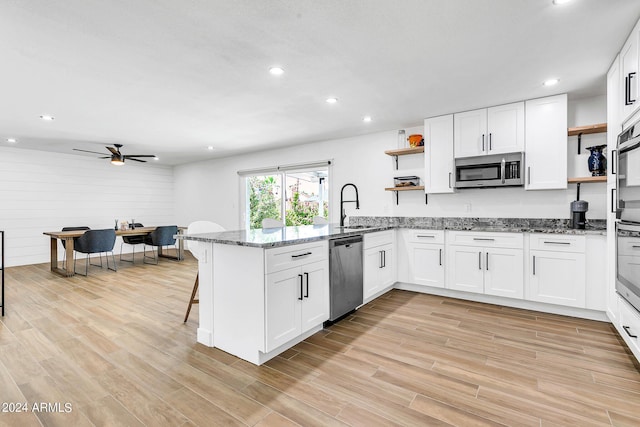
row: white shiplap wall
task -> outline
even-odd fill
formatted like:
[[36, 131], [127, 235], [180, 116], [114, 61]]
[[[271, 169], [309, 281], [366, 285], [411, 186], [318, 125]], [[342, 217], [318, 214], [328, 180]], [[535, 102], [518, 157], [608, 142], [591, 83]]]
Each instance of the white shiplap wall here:
[[[112, 228], [116, 219], [133, 219], [146, 225], [164, 225], [175, 224], [174, 203], [174, 181], [172, 168], [130, 162], [121, 167], [112, 166], [107, 160], [68, 154], [53, 153], [7, 147], [0, 147], [0, 230], [5, 230], [5, 263], [9, 266], [49, 262], [49, 237], [42, 235], [44, 231], [58, 230], [65, 226], [88, 226], [92, 228]], [[115, 250], [116, 254], [120, 251], [121, 238], [117, 238]]]

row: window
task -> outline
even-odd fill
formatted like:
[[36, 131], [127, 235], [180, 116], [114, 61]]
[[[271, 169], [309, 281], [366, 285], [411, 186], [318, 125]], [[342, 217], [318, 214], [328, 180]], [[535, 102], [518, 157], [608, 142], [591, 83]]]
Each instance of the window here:
[[246, 229], [262, 228], [262, 219], [267, 218], [273, 218], [284, 222], [286, 226], [305, 225], [313, 224], [314, 217], [319, 216], [328, 219], [329, 205], [329, 161], [316, 165], [281, 166], [271, 170], [262, 170], [258, 172], [245, 171], [239, 173], [244, 179], [244, 192], [245, 204], [244, 221]]

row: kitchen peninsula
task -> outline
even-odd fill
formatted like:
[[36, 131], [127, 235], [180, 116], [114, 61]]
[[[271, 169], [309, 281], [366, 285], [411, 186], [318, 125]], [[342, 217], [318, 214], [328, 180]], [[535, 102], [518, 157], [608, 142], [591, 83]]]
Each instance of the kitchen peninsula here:
[[[393, 266], [391, 279], [368, 294], [365, 284], [365, 303], [394, 287], [430, 293], [448, 292], [456, 297], [589, 318], [604, 319], [604, 271], [597, 261], [604, 251], [604, 222], [595, 220], [585, 231], [567, 228], [566, 220], [549, 219], [401, 218], [353, 218], [351, 226], [341, 227], [334, 224], [266, 229], [243, 230], [180, 236], [176, 237], [205, 245], [199, 264], [200, 296], [200, 322], [196, 340], [205, 345], [218, 348], [258, 365], [263, 363], [318, 331], [329, 317], [329, 239], [365, 234], [365, 252], [372, 251], [375, 265], [381, 248], [389, 248], [392, 253], [383, 256], [385, 266], [374, 265], [372, 277], [387, 265]], [[445, 267], [447, 263], [457, 271], [464, 271], [465, 266], [455, 266], [454, 246], [471, 247], [475, 258], [474, 271], [480, 261], [480, 289], [461, 291], [451, 279], [450, 285], [445, 283]], [[411, 247], [420, 251], [440, 243], [429, 271], [442, 270], [442, 283], [431, 282], [421, 288], [414, 288], [421, 278], [411, 274], [416, 266], [411, 264]], [[563, 271], [582, 271], [582, 276], [559, 287], [551, 269], [561, 267], [555, 262], [561, 262]], [[492, 241], [500, 242], [503, 238], [509, 240], [509, 251], [491, 249]], [[368, 249], [367, 241], [374, 242], [382, 236], [392, 239], [382, 245]], [[518, 285], [518, 289], [502, 289], [497, 278]], [[520, 268], [516, 271], [499, 272], [503, 262]], [[407, 246], [403, 248], [404, 232], [408, 232]], [[410, 243], [411, 239], [424, 239], [429, 242]], [[474, 240], [482, 241], [482, 247], [474, 247]], [[451, 240], [445, 248], [445, 231]], [[365, 255], [365, 283], [367, 282], [367, 259]], [[528, 261], [532, 256], [538, 270]], [[520, 263], [511, 263], [514, 258]]]
[[[199, 264], [199, 299], [200, 323], [197, 334], [197, 341], [208, 346], [216, 347], [258, 365], [263, 363], [321, 329], [323, 322], [329, 318], [329, 272], [328, 239], [356, 235], [366, 230], [326, 224], [322, 225], [233, 231], [176, 237], [200, 242], [205, 245]], [[374, 227], [365, 231], [382, 230], [387, 227]]]

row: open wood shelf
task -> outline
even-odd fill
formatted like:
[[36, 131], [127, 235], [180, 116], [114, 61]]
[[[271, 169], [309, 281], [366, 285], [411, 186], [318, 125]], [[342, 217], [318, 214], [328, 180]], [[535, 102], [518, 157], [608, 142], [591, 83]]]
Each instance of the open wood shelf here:
[[568, 178], [568, 183], [584, 183], [603, 182], [607, 182], [607, 176], [592, 176], [588, 177], [580, 177]]
[[420, 147], [402, 148], [404, 149], [387, 150], [386, 149], [385, 154], [392, 156], [408, 155], [413, 154], [423, 153], [424, 151], [424, 146], [418, 146]]
[[581, 134], [587, 134], [602, 133], [607, 132], [607, 123], [602, 123], [600, 124], [591, 125], [569, 128], [568, 129], [568, 136], [573, 136]]
[[424, 186], [406, 186], [404, 187], [395, 187], [385, 188], [385, 191], [407, 191], [424, 190]]

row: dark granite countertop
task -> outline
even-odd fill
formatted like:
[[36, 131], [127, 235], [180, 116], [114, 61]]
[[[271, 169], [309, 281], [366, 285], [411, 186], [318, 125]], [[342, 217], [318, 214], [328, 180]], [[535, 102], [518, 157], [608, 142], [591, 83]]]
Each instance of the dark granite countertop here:
[[316, 225], [296, 226], [281, 228], [260, 229], [227, 231], [223, 232], [188, 235], [177, 235], [176, 238], [181, 238], [185, 240], [191, 240], [245, 246], [267, 248], [276, 247], [351, 236], [374, 231], [379, 231], [395, 228], [390, 226], [354, 227], [341, 227], [335, 224], [327, 224], [323, 225]]
[[588, 235], [606, 235], [606, 220], [593, 220], [589, 222], [586, 229], [572, 229], [568, 227], [568, 220], [558, 219], [496, 218], [462, 218], [398, 217], [350, 217], [350, 226], [342, 227], [336, 224], [298, 226], [282, 228], [243, 230], [239, 230], [191, 235], [176, 235], [179, 239], [264, 248], [276, 247], [350, 236], [391, 229], [422, 229], [472, 231], [487, 232], [527, 232], [561, 234]]

